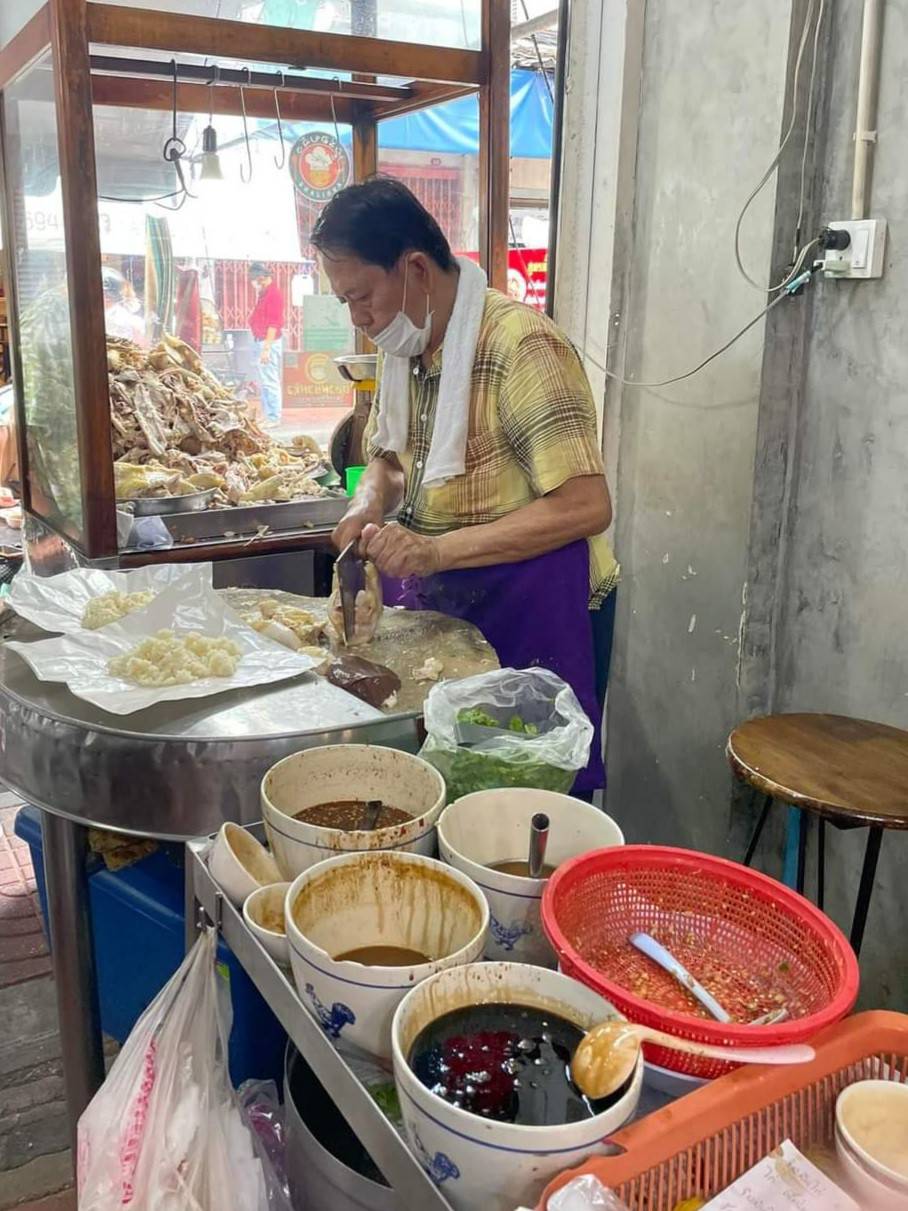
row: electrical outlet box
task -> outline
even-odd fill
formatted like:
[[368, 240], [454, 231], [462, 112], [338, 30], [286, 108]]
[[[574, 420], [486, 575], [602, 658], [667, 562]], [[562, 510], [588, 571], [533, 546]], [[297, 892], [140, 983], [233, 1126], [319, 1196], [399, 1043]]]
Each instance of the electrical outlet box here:
[[840, 250], [825, 250], [823, 261], [824, 276], [828, 278], [863, 279], [881, 278], [883, 271], [887, 226], [885, 220], [880, 219], [832, 221], [827, 225], [830, 229], [848, 231], [850, 242], [847, 248]]

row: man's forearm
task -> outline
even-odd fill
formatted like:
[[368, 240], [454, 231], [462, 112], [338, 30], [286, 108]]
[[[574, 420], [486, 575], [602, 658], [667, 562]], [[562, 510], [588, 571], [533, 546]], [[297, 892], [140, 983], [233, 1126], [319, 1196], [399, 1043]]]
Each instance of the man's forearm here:
[[604, 480], [599, 484], [598, 477], [581, 477], [566, 484], [561, 488], [493, 522], [454, 530], [435, 539], [441, 570], [480, 567], [503, 563], [514, 563], [556, 550], [578, 539], [591, 537], [607, 528], [611, 517], [611, 506]]
[[384, 458], [377, 458], [370, 461], [358, 484], [350, 509], [360, 510], [379, 521], [398, 508], [403, 497], [405, 480], [403, 470]]

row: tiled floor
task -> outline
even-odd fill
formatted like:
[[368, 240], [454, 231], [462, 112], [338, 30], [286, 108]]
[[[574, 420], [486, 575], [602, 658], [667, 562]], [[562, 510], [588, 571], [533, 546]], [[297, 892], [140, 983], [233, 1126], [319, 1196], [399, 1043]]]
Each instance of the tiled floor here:
[[[14, 835], [13, 829], [17, 806], [0, 806], [0, 988], [50, 974], [51, 967], [49, 954], [40, 917], [40, 911], [30, 853], [26, 844]], [[6, 794], [0, 801], [10, 799]]]
[[5, 1029], [0, 1035], [0, 1208], [21, 1211], [76, 1211], [75, 1195], [71, 1189], [52, 1194], [70, 1181], [71, 1170], [66, 1149], [68, 1133], [64, 1106], [55, 999], [50, 959], [41, 919], [35, 879], [28, 847], [12, 831], [19, 802], [0, 786], [0, 1011]]

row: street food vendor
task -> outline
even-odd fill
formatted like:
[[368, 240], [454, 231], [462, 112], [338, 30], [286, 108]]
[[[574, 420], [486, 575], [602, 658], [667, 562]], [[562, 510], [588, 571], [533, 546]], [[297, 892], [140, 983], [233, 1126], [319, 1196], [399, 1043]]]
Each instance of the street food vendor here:
[[380, 385], [363, 440], [369, 465], [333, 538], [339, 549], [355, 539], [381, 572], [386, 604], [439, 611], [475, 623], [495, 649], [503, 667], [547, 667], [569, 682], [596, 727], [593, 756], [574, 789], [587, 792], [603, 784], [599, 731], [618, 568], [604, 536], [612, 515], [590, 386], [574, 346], [547, 317], [487, 287], [486, 275], [472, 260], [454, 256], [437, 222], [401, 182], [379, 177], [340, 191], [324, 209], [312, 237], [335, 295], [348, 305], [352, 320], [381, 350]]

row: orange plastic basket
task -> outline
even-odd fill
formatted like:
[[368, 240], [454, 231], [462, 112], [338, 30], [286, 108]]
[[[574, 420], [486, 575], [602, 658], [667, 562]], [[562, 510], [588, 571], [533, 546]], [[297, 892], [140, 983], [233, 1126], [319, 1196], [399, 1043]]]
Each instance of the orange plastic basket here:
[[[592, 851], [562, 864], [547, 883], [542, 904], [543, 925], [564, 972], [606, 997], [631, 1020], [697, 1042], [740, 1047], [804, 1042], [853, 1009], [859, 986], [859, 968], [853, 951], [839, 928], [812, 904], [777, 881], [734, 862], [693, 851], [661, 846], [635, 845]], [[727, 1025], [697, 1014], [696, 1002], [670, 977], [630, 944], [628, 936], [638, 930], [655, 935], [735, 1017], [735, 1008], [753, 1018], [785, 1005], [790, 1018], [776, 1025], [755, 1027], [740, 1021]], [[727, 1064], [647, 1045], [646, 1059], [665, 1068], [709, 1078], [731, 1071]]]
[[594, 1158], [554, 1180], [546, 1189], [537, 1211], [544, 1211], [552, 1194], [575, 1177], [591, 1173], [625, 1202], [630, 1211], [671, 1211], [680, 1202], [691, 1197], [713, 1198], [788, 1138], [803, 1152], [832, 1146], [834, 1131], [834, 1109], [839, 1092], [857, 1080], [886, 1078], [904, 1083], [908, 1080], [908, 1015], [879, 1011], [860, 1014], [827, 1029], [813, 1041], [817, 1056], [810, 1064], [787, 1067], [741, 1068], [620, 1131], [611, 1139], [626, 1150], [622, 1156]]

